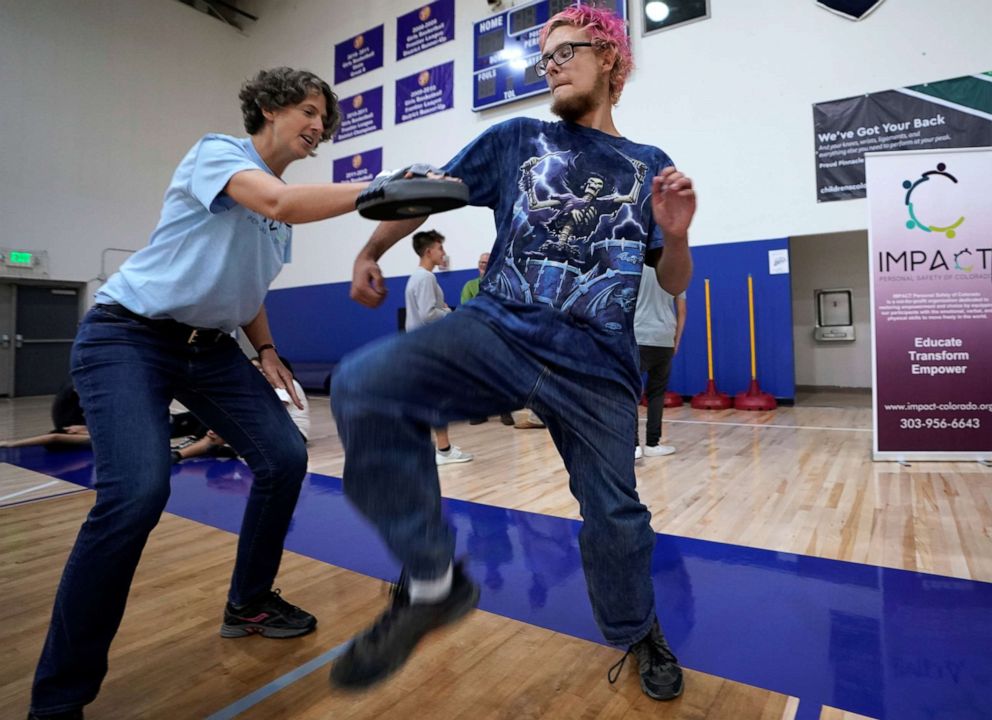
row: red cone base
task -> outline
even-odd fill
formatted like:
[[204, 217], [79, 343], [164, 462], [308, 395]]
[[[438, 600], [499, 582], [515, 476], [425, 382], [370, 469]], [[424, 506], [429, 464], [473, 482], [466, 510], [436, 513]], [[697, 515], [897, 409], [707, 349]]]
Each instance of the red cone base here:
[[776, 409], [777, 403], [772, 395], [761, 391], [760, 387], [756, 379], [752, 379], [749, 389], [745, 392], [739, 393], [735, 396], [734, 407], [739, 410], [758, 411], [767, 411]]
[[683, 400], [680, 394], [670, 391], [666, 391], [664, 401], [664, 407], [666, 408], [679, 407], [683, 405]]
[[695, 409], [718, 410], [728, 409], [733, 406], [733, 402], [727, 394], [718, 392], [713, 380], [709, 380], [706, 391], [698, 394], [694, 396], [691, 402], [691, 407]]

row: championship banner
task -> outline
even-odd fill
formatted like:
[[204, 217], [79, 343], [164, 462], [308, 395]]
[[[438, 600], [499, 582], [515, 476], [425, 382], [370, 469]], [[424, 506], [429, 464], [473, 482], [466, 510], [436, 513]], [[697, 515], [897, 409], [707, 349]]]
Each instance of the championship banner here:
[[864, 153], [898, 150], [920, 150], [992, 146], [992, 71], [958, 78], [817, 104], [813, 105], [817, 195], [818, 203], [865, 197]]
[[401, 60], [454, 39], [454, 31], [455, 9], [454, 0], [437, 0], [432, 3], [398, 17], [397, 22], [396, 59]]
[[338, 142], [380, 130], [383, 126], [383, 88], [380, 86], [338, 101], [342, 114], [341, 123], [334, 137], [334, 142]]
[[384, 26], [380, 25], [335, 45], [334, 81], [336, 85], [379, 68], [383, 66], [384, 48]]
[[374, 179], [382, 170], [382, 147], [370, 150], [336, 159], [333, 162], [332, 181], [336, 183], [367, 182]]
[[450, 61], [441, 65], [426, 69], [418, 73], [396, 80], [395, 89], [395, 121], [396, 125], [449, 109], [453, 106], [454, 61]]
[[992, 460], [992, 203], [988, 200], [992, 179], [992, 149], [976, 148], [959, 150], [881, 153], [866, 154], [872, 320], [874, 460]]

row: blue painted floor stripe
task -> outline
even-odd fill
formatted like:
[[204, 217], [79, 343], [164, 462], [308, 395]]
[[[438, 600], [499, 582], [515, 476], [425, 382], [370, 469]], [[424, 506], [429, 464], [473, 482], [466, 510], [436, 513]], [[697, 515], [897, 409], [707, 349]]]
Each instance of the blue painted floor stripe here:
[[[799, 718], [814, 718], [824, 705], [884, 720], [921, 720], [942, 717], [958, 720], [990, 720], [992, 711], [992, 584], [659, 534], [652, 569], [659, 615], [673, 649], [688, 668], [800, 698]], [[445, 500], [444, 509], [456, 533], [457, 552], [469, 557], [469, 570], [483, 585], [480, 609], [583, 639], [602, 642], [588, 602], [577, 541], [580, 522], [456, 500]], [[372, 529], [347, 503], [338, 478], [309, 474], [285, 544], [288, 549], [348, 570], [384, 579], [394, 579], [399, 570]], [[251, 473], [237, 460], [187, 461], [175, 469], [169, 512], [237, 533], [251, 482]], [[90, 453], [47, 453], [34, 447], [0, 453], [0, 459], [86, 486], [93, 485]]]
[[328, 664], [344, 652], [350, 641], [348, 641], [324, 653], [262, 687], [232, 704], [209, 716], [206, 720], [229, 720], [244, 712], [300, 679]]

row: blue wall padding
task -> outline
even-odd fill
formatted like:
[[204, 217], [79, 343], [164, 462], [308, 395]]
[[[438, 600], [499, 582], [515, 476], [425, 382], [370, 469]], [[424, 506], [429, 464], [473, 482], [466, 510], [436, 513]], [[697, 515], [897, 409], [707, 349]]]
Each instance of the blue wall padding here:
[[[790, 275], [769, 275], [768, 250], [788, 249], [788, 238], [693, 247], [694, 277], [687, 293], [688, 320], [681, 347], [673, 363], [669, 389], [686, 396], [705, 390], [707, 377], [704, 278], [710, 278], [715, 380], [720, 391], [731, 394], [746, 390], [750, 381], [747, 276], [750, 272], [754, 279], [758, 379], [763, 390], [781, 399], [795, 396], [792, 309]], [[404, 305], [404, 290], [408, 277], [387, 278], [388, 297], [381, 308], [367, 309], [349, 299], [350, 282], [272, 290], [265, 301], [269, 319], [279, 352], [292, 361], [337, 363], [344, 355], [370, 341], [397, 331], [397, 310]], [[457, 306], [463, 284], [478, 273], [471, 269], [436, 274], [449, 306]]]
[[768, 250], [788, 249], [788, 238], [768, 240], [711, 245], [693, 248], [694, 276], [687, 293], [688, 318], [680, 349], [673, 363], [668, 389], [683, 395], [691, 395], [705, 390], [707, 382], [707, 365], [704, 280], [710, 278], [711, 317], [713, 337], [714, 377], [718, 390], [732, 395], [746, 390], [750, 382], [750, 364], [747, 277], [751, 272], [754, 283], [757, 374], [762, 390], [780, 398], [794, 398], [795, 380], [791, 287], [790, 274], [769, 275]]
[[[347, 353], [375, 339], [397, 331], [397, 310], [405, 305], [404, 293], [408, 276], [387, 278], [387, 297], [383, 305], [375, 309], [366, 308], [349, 299], [350, 282], [334, 283], [269, 291], [265, 303], [273, 336], [281, 354], [292, 361], [337, 363]], [[454, 308], [458, 305], [462, 286], [479, 272], [475, 269], [436, 273], [447, 303]]]

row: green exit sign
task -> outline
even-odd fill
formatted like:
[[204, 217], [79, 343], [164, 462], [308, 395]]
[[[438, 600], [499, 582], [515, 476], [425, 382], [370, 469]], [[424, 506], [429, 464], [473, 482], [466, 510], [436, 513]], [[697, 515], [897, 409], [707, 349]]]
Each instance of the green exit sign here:
[[32, 253], [27, 252], [11, 251], [8, 256], [8, 261], [10, 264], [23, 265], [31, 265], [34, 257]]

